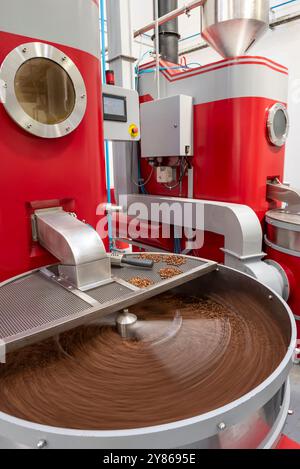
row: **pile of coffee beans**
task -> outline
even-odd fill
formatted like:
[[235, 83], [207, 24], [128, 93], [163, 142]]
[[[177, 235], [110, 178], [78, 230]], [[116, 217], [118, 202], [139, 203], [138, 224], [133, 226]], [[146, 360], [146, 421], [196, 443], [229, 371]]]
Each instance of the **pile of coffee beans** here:
[[184, 257], [177, 255], [171, 255], [169, 256], [165, 256], [164, 263], [165, 261], [168, 265], [177, 266], [177, 267], [186, 264], [186, 260]]
[[134, 277], [128, 281], [130, 282], [128, 283], [132, 284], [132, 285], [142, 289], [147, 288], [155, 283], [151, 280], [146, 278], [136, 277]]
[[170, 268], [166, 268], [160, 269], [159, 273], [162, 279], [164, 280], [172, 278], [179, 275], [183, 273], [181, 270], [176, 267], [168, 267]]

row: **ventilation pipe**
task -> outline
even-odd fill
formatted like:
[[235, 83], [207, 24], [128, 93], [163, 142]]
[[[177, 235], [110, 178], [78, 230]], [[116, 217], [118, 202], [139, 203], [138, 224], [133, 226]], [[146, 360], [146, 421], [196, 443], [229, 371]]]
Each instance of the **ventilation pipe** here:
[[[164, 24], [159, 27], [159, 52], [163, 60], [176, 64], [178, 63], [179, 58], [179, 41], [180, 37], [178, 29], [178, 18], [174, 18], [176, 19], [171, 20]], [[166, 14], [178, 8], [178, 0], [158, 0], [158, 17], [164, 16]], [[155, 0], [154, 1], [154, 17], [155, 15]], [[155, 34], [153, 38], [155, 40]]]

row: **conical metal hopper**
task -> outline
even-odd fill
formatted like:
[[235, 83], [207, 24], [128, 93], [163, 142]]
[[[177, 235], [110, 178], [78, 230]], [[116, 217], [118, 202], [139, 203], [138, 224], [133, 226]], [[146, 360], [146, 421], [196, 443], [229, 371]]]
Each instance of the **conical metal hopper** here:
[[230, 57], [234, 57], [242, 55], [251, 48], [256, 41], [267, 31], [269, 24], [269, 12], [270, 4], [269, 0], [207, 0], [202, 9], [202, 36], [208, 43], [212, 47], [221, 55], [225, 58]]

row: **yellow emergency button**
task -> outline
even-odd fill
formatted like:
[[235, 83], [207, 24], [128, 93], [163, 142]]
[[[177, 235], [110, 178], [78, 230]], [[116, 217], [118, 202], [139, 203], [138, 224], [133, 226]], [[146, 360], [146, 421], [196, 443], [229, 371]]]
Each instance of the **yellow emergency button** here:
[[129, 134], [130, 134], [132, 138], [134, 138], [138, 137], [139, 133], [139, 129], [137, 125], [133, 124], [131, 126], [130, 124], [129, 130]]

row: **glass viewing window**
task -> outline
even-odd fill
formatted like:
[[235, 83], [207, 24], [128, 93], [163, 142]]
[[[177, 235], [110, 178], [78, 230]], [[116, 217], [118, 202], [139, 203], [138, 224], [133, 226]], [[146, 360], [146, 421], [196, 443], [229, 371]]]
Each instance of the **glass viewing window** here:
[[16, 74], [14, 84], [16, 97], [20, 105], [26, 114], [36, 121], [42, 124], [54, 125], [65, 121], [72, 113], [74, 109], [76, 101], [76, 95], [73, 83], [67, 72], [58, 63], [46, 58], [33, 58], [23, 63], [18, 70]]

